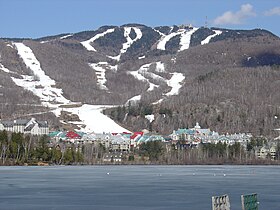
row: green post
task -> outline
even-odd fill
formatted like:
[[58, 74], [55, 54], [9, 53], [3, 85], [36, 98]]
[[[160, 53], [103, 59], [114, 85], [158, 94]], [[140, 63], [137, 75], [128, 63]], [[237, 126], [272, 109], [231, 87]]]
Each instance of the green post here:
[[255, 192], [254, 194], [242, 195], [241, 196], [242, 210], [258, 210], [258, 206], [259, 202], [257, 200], [257, 195]]

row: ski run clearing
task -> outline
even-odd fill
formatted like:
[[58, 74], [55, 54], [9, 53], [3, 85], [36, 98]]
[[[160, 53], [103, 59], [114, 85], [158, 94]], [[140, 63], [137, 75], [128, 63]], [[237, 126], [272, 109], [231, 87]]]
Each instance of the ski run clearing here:
[[[116, 56], [106, 56], [108, 57], [115, 60], [120, 61], [120, 58], [122, 54], [124, 54], [133, 43], [142, 38], [142, 33], [140, 29], [135, 27], [124, 27], [124, 37], [126, 38], [127, 42], [122, 44], [124, 45], [123, 46], [121, 50], [120, 49], [120, 54]], [[136, 34], [136, 37], [133, 39], [132, 40], [130, 36], [129, 36], [131, 32], [132, 28]]]
[[222, 31], [218, 30], [213, 30], [215, 33], [214, 34], [209, 36], [205, 39], [202, 41], [201, 40], [201, 45], [208, 44], [212, 38], [218, 35], [222, 34]]
[[96, 49], [90, 44], [101, 37], [105, 36], [106, 34], [114, 32], [115, 29], [113, 28], [111, 29], [109, 29], [102, 33], [96, 35], [90, 39], [82, 42], [80, 43], [89, 51], [95, 51], [96, 53]]
[[[78, 102], [72, 102], [64, 97], [62, 89], [55, 88], [55, 81], [45, 74], [45, 72], [41, 69], [39, 61], [38, 61], [30, 48], [22, 43], [13, 43], [17, 50], [19, 55], [22, 59], [26, 66], [32, 70], [33, 76], [25, 75], [21, 75], [22, 79], [12, 78], [15, 84], [25, 89], [30, 91], [41, 99], [43, 105], [50, 108], [54, 114], [58, 117], [61, 115], [61, 111], [69, 112], [73, 114], [77, 114], [81, 121], [73, 122], [69, 122], [75, 124], [81, 128], [81, 131], [88, 132], [94, 132], [98, 133], [107, 132], [129, 132], [129, 131], [121, 127], [108, 117], [102, 114], [102, 110], [109, 107], [113, 107], [114, 106], [95, 105], [83, 104], [83, 105]], [[5, 72], [9, 73], [9, 70], [1, 64], [1, 70], [5, 69]], [[67, 108], [67, 105], [75, 105], [74, 108]]]
[[97, 63], [89, 63], [88, 65], [95, 71], [97, 78], [97, 83], [101, 89], [108, 90], [108, 89], [105, 84], [107, 80], [106, 79], [106, 71], [109, 70], [113, 71], [117, 71], [117, 65], [113, 66], [110, 65], [106, 62], [101, 62]]
[[[183, 29], [179, 29], [178, 31], [170, 33], [171, 34], [166, 35], [162, 35], [162, 33], [159, 33], [163, 36], [162, 37], [158, 43], [157, 45], [157, 49], [162, 50], [166, 50], [165, 45], [166, 47], [167, 42], [171, 40], [174, 37], [180, 35], [180, 46], [181, 46], [179, 50], [180, 51], [188, 49], [190, 44], [191, 36], [198, 28], [193, 28], [189, 30]], [[172, 32], [172, 27], [171, 30]]]
[[[159, 86], [151, 82], [150, 82], [149, 78], [150, 78], [157, 81], [166, 83], [171, 89], [171, 90], [163, 95], [167, 96], [178, 95], [183, 82], [185, 78], [185, 76], [181, 73], [173, 72], [175, 73], [169, 73], [173, 76], [168, 80], [160, 76], [155, 74], [156, 73], [149, 72], [150, 66], [155, 63], [148, 63], [150, 64], [145, 64], [141, 66], [139, 70], [135, 71], [130, 71], [129, 73], [135, 77], [137, 79], [141, 81], [147, 82], [149, 85], [149, 89], [148, 87], [147, 91], [151, 91], [155, 88]], [[165, 72], [165, 70], [164, 63], [160, 62], [156, 62], [156, 67], [155, 71], [160, 72]], [[133, 97], [126, 102], [126, 105], [133, 101], [134, 103], [141, 100], [141, 95], [138, 95]], [[161, 103], [163, 99], [160, 99], [160, 100], [154, 103], [154, 104]]]

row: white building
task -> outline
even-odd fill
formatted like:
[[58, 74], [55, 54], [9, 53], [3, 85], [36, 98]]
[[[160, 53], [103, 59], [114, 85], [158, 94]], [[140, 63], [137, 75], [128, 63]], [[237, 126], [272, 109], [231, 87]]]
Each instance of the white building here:
[[18, 132], [26, 134], [39, 135], [48, 135], [49, 133], [48, 121], [38, 121], [34, 118], [30, 118], [32, 119], [19, 119], [11, 121], [7, 121], [3, 120], [0, 121], [0, 131], [5, 130], [9, 132]]

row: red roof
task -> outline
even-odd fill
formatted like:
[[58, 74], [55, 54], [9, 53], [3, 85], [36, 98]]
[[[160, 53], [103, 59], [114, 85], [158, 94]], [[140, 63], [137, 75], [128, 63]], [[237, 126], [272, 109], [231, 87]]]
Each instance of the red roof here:
[[129, 138], [132, 139], [133, 139], [140, 135], [141, 136], [145, 133], [141, 132], [136, 132]]
[[67, 138], [74, 139], [80, 139], [81, 137], [81, 136], [73, 131], [68, 131], [66, 135]]

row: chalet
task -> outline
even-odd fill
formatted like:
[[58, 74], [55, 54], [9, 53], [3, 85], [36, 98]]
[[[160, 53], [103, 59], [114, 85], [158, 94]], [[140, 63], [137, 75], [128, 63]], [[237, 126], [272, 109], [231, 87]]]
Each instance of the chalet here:
[[130, 140], [129, 136], [118, 134], [119, 135], [112, 136], [111, 146], [111, 150], [113, 151], [124, 152], [129, 152], [130, 148]]
[[270, 146], [266, 145], [267, 146], [263, 146], [256, 149], [256, 156], [261, 159], [265, 159], [269, 157], [273, 160], [274, 158], [275, 160], [276, 154], [276, 147], [273, 145]]
[[26, 134], [39, 135], [48, 135], [49, 133], [48, 121], [38, 121], [34, 118], [30, 118], [32, 119], [19, 119], [11, 121], [7, 121], [3, 120], [0, 121], [0, 130], [5, 130], [9, 132], [18, 132]]

